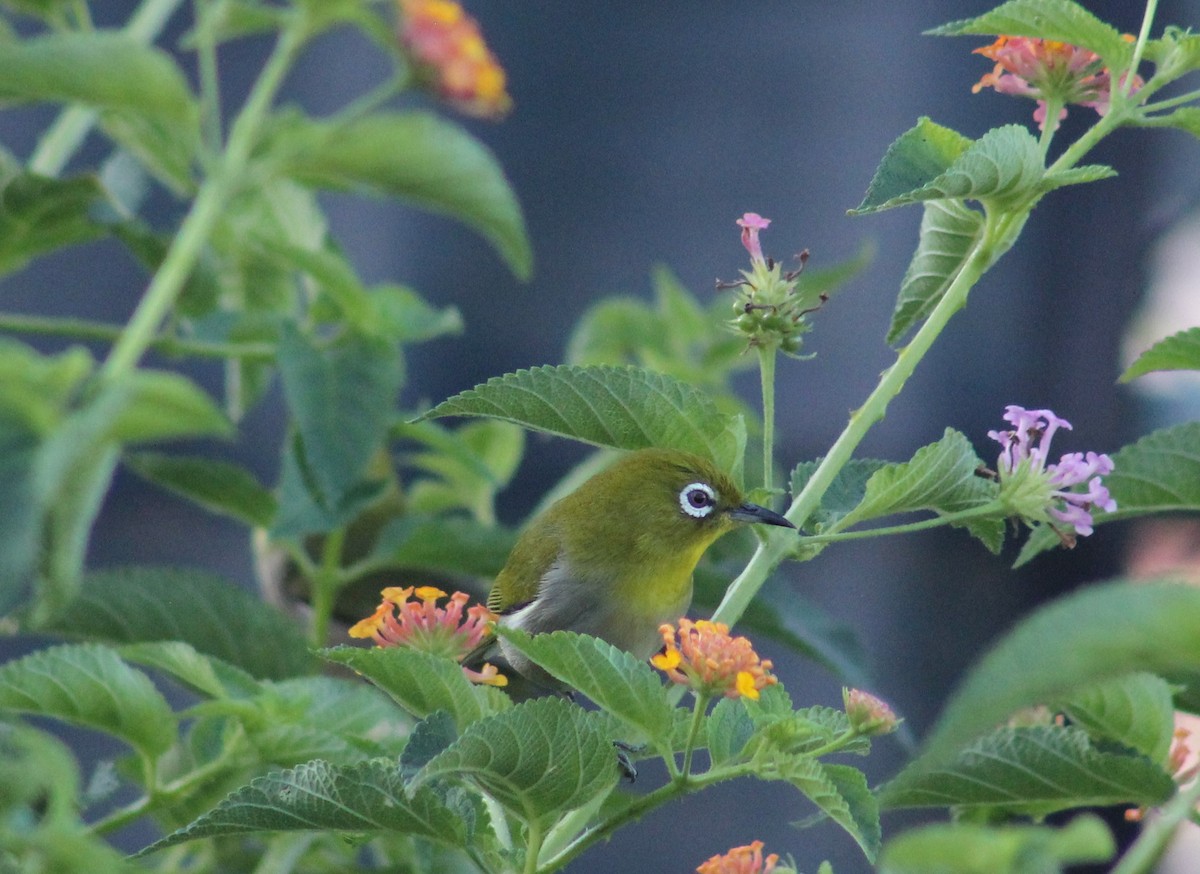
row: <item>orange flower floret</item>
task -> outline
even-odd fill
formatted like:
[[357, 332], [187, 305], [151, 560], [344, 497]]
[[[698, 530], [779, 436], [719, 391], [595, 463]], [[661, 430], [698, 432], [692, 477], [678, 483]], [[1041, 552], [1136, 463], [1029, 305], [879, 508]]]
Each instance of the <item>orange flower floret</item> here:
[[747, 637], [730, 637], [728, 625], [706, 620], [692, 621], [682, 617], [679, 621], [678, 637], [674, 626], [663, 624], [660, 629], [665, 649], [650, 660], [653, 665], [663, 671], [673, 682], [691, 687], [698, 695], [709, 697], [720, 694], [730, 698], [744, 696], [757, 701], [762, 689], [778, 681], [770, 672], [772, 661], [759, 659]]
[[763, 842], [757, 840], [748, 845], [733, 848], [724, 855], [715, 855], [696, 868], [697, 874], [769, 874], [774, 871], [779, 859], [778, 854], [770, 854], [764, 859], [762, 854]]
[[480, 117], [496, 119], [506, 114], [511, 107], [512, 101], [506, 90], [506, 74], [487, 46], [476, 21], [454, 0], [397, 0], [403, 20], [399, 32], [400, 43], [409, 53], [420, 76], [431, 84], [440, 97], [464, 113]]
[[[445, 592], [432, 586], [415, 587], [388, 587], [381, 592], [382, 602], [373, 614], [349, 628], [349, 636], [356, 638], [372, 638], [379, 647], [405, 646], [460, 661], [489, 636], [496, 615], [482, 605], [475, 605], [463, 612], [470, 596], [462, 592], [455, 592], [444, 607], [437, 606], [437, 602], [447, 597]], [[500, 686], [506, 685], [507, 680], [493, 665], [485, 664], [479, 672], [464, 667], [464, 673], [474, 682]]]

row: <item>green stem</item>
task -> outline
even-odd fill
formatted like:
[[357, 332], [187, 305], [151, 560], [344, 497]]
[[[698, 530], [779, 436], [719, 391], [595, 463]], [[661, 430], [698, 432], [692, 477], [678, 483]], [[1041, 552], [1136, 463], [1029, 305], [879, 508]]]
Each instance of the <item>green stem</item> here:
[[525, 874], [537, 874], [539, 869], [538, 860], [544, 835], [539, 824], [535, 818], [528, 823], [526, 848], [525, 864], [524, 868]]
[[[79, 319], [66, 319], [19, 314], [0, 314], [0, 331], [67, 338], [85, 341], [115, 343], [120, 337], [124, 326], [100, 323]], [[149, 348], [168, 356], [271, 361], [275, 355], [274, 347], [267, 343], [220, 343], [171, 337], [161, 337], [152, 341]]]
[[1188, 820], [1200, 799], [1200, 779], [1180, 791], [1168, 804], [1158, 810], [1158, 814], [1147, 822], [1140, 835], [1113, 870], [1111, 874], [1149, 874], [1165, 850], [1180, 824]]
[[215, 34], [211, 16], [214, 5], [204, 0], [193, 0], [194, 19], [197, 23], [196, 31], [201, 117], [201, 130], [204, 142], [211, 155], [219, 155], [223, 134], [221, 112], [221, 105]]
[[774, 432], [775, 428], [775, 388], [776, 350], [774, 346], [760, 345], [758, 349], [763, 411], [763, 449], [762, 458], [763, 472], [762, 477], [763, 487], [769, 495], [773, 489]]
[[1147, 0], [1140, 31], [1133, 52], [1130, 69], [1130, 74], [1120, 82], [1115, 90], [1121, 99], [1127, 99], [1130, 95], [1133, 84], [1134, 78], [1143, 57], [1146, 44], [1150, 37], [1150, 32], [1156, 12], [1158, 0]]
[[267, 847], [260, 857], [253, 870], [253, 874], [290, 874], [296, 867], [313, 842], [318, 837], [318, 833], [311, 832], [307, 833], [276, 835], [267, 842]]
[[[838, 473], [852, 457], [854, 451], [873, 425], [884, 417], [888, 404], [900, 391], [954, 314], [965, 305], [969, 292], [982, 276], [1013, 244], [1033, 205], [1029, 204], [1013, 213], [988, 213], [982, 232], [943, 295], [908, 345], [899, 352], [893, 365], [886, 370], [862, 407], [853, 413], [847, 425], [785, 515], [798, 529], [805, 523]], [[741, 616], [772, 570], [794, 547], [795, 537], [773, 532], [757, 549], [742, 573], [734, 580], [712, 618], [732, 626]]]
[[228, 200], [239, 187], [261, 128], [276, 94], [308, 33], [303, 19], [297, 18], [282, 32], [270, 57], [232, 128], [226, 150], [221, 163], [203, 184], [158, 270], [121, 337], [112, 349], [101, 370], [102, 379], [111, 383], [133, 369], [154, 340], [161, 323], [174, 304], [211, 233], [227, 206]]
[[800, 542], [802, 546], [856, 540], [872, 537], [909, 533], [958, 523], [976, 518], [983, 518], [997, 515], [1004, 510], [1004, 504], [999, 501], [992, 501], [986, 504], [953, 513], [948, 513], [911, 523], [842, 533], [837, 532], [803, 537]]
[[345, 579], [342, 573], [340, 565], [347, 528], [343, 527], [332, 531], [326, 536], [322, 549], [322, 559], [316, 573], [311, 579], [313, 616], [312, 620], [311, 639], [313, 645], [320, 648], [327, 644], [335, 598]]
[[682, 766], [679, 771], [675, 773], [673, 757], [667, 759], [673, 778], [677, 778], [685, 781], [691, 779], [691, 765], [697, 737], [700, 729], [703, 724], [705, 712], [709, 701], [709, 696], [696, 693], [692, 719], [685, 742]]
[[[30, 172], [53, 177], [58, 176], [91, 130], [98, 117], [98, 111], [92, 107], [74, 105], [64, 109], [40, 139], [28, 163]], [[139, 44], [150, 44], [157, 36], [183, 0], [145, 0], [124, 27], [124, 34]]]
[[[1143, 112], [1148, 114], [1167, 110], [1175, 107], [1193, 102], [1200, 98], [1200, 90], [1195, 90], [1153, 103], [1145, 104], [1142, 108]], [[1151, 116], [1147, 115], [1140, 123], [1145, 124], [1156, 120]]]

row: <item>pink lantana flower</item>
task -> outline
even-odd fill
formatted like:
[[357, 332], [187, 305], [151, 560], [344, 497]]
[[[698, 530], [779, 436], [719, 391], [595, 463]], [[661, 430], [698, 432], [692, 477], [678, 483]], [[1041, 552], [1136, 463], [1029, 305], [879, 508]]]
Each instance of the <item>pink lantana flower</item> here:
[[742, 228], [741, 239], [744, 246], [751, 256], [752, 262], [755, 266], [767, 264], [759, 238], [759, 231], [769, 227], [771, 220], [763, 217], [756, 213], [746, 212], [741, 219], [736, 220], [736, 224]]
[[1102, 482], [1102, 477], [1112, 472], [1114, 463], [1108, 455], [1093, 452], [1064, 454], [1056, 464], [1047, 464], [1051, 439], [1058, 429], [1071, 429], [1070, 423], [1048, 410], [1027, 410], [1017, 405], [1009, 405], [1003, 418], [1014, 426], [1013, 430], [988, 432], [988, 436], [1000, 443], [1002, 448], [998, 461], [1001, 498], [1008, 503], [1014, 514], [1034, 525], [1041, 522], [1060, 523], [1071, 528], [1066, 534], [1056, 524], [1055, 528], [1069, 545], [1073, 544], [1075, 535], [1086, 536], [1094, 532], [1092, 511], [1096, 508], [1109, 512], [1116, 510], [1116, 502]]
[[[437, 606], [437, 602], [446, 597], [446, 593], [432, 586], [417, 587], [387, 587], [382, 592], [382, 601], [375, 613], [352, 626], [348, 633], [353, 638], [371, 638], [380, 648], [406, 646], [425, 652], [461, 661], [489, 636], [496, 616], [483, 605], [475, 605], [463, 611], [470, 597], [464, 592], [455, 592], [444, 607]], [[463, 667], [464, 674], [473, 682], [498, 686], [507, 685], [507, 679], [492, 664], [486, 664], [478, 671]]]
[[[1041, 129], [1045, 128], [1048, 99], [1060, 106], [1058, 121], [1067, 116], [1066, 105], [1075, 104], [1094, 109], [1102, 116], [1108, 113], [1111, 102], [1112, 75], [1099, 56], [1091, 50], [1059, 41], [1013, 36], [999, 36], [995, 43], [973, 50], [996, 62], [993, 71], [984, 75], [971, 89], [974, 94], [986, 87], [992, 87], [999, 93], [1036, 99], [1039, 104], [1033, 116]], [[1132, 91], [1136, 91], [1144, 84], [1142, 79], [1135, 75], [1132, 82]]]
[[743, 697], [758, 701], [761, 689], [778, 682], [771, 673], [772, 661], [759, 659], [747, 637], [732, 637], [727, 624], [705, 620], [692, 621], [682, 617], [678, 623], [678, 633], [670, 623], [659, 626], [665, 649], [651, 658], [651, 664], [664, 672], [672, 682], [690, 687], [699, 697], [708, 698], [718, 695], [732, 698]]
[[749, 845], [736, 847], [721, 855], [715, 855], [696, 868], [697, 874], [770, 874], [775, 871], [779, 858], [778, 854], [770, 854], [764, 858], [762, 852], [764, 842], [756, 840]]

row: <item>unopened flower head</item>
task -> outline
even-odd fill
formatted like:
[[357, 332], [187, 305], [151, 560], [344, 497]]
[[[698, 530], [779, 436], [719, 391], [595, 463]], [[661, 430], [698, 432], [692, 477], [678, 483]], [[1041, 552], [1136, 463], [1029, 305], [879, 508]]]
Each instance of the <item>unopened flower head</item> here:
[[900, 721], [889, 705], [874, 695], [858, 689], [843, 688], [844, 708], [851, 727], [858, 735], [871, 736], [887, 734], [896, 730]]
[[750, 345], [777, 348], [791, 356], [799, 352], [802, 337], [810, 328], [805, 316], [823, 303], [824, 295], [809, 300], [797, 291], [798, 280], [808, 256], [807, 250], [799, 255], [800, 268], [785, 274], [778, 263], [764, 255], [759, 233], [771, 225], [771, 220], [749, 211], [735, 222], [741, 229], [741, 241], [751, 257], [751, 269], [741, 271], [742, 279], [732, 282], [717, 282], [718, 289], [734, 288], [737, 293], [733, 306], [735, 316], [729, 324], [733, 330], [748, 337]]
[[[389, 587], [382, 591], [382, 601], [375, 613], [352, 626], [347, 633], [354, 638], [372, 638], [379, 647], [404, 646], [460, 661], [480, 644], [490, 633], [496, 615], [480, 604], [463, 610], [470, 597], [464, 592], [455, 592], [444, 607], [437, 606], [437, 602], [446, 597], [446, 593], [432, 586], [417, 587]], [[486, 663], [479, 672], [464, 667], [464, 673], [474, 682], [500, 686], [507, 685], [507, 679], [492, 665]]]
[[731, 698], [743, 696], [756, 701], [760, 696], [760, 690], [778, 681], [769, 673], [773, 662], [759, 659], [747, 637], [731, 637], [727, 624], [704, 620], [692, 621], [682, 617], [679, 621], [678, 636], [673, 625], [665, 624], [660, 627], [665, 650], [651, 658], [651, 663], [665, 673], [673, 682], [690, 687], [697, 695], [705, 698], [720, 695]]
[[[1041, 129], [1045, 127], [1048, 99], [1060, 107], [1056, 123], [1067, 115], [1066, 105], [1075, 104], [1095, 109], [1102, 116], [1108, 113], [1111, 102], [1112, 77], [1099, 56], [1090, 50], [1059, 41], [1013, 36], [999, 36], [995, 43], [973, 50], [996, 62], [993, 71], [985, 75], [971, 88], [974, 94], [986, 87], [992, 87], [999, 93], [1036, 99], [1039, 103], [1033, 117]], [[1135, 75], [1130, 90], [1137, 91], [1144, 82]]]
[[770, 854], [764, 858], [762, 852], [764, 842], [756, 840], [749, 845], [733, 848], [723, 855], [715, 855], [696, 868], [697, 874], [770, 874], [775, 871], [779, 858], [777, 854]]
[[454, 0], [397, 0], [402, 19], [399, 31], [400, 42], [412, 59], [419, 77], [428, 82], [441, 98], [462, 112], [474, 116], [496, 119], [506, 114], [513, 103], [507, 92], [505, 72], [487, 46], [476, 21]]
[[1113, 462], [1108, 455], [1093, 452], [1064, 454], [1056, 464], [1047, 464], [1051, 439], [1058, 429], [1071, 429], [1070, 423], [1048, 410], [1027, 410], [1017, 405], [1009, 405], [1003, 418], [1014, 426], [1013, 430], [988, 432], [988, 436], [1000, 443], [1002, 447], [998, 462], [1001, 499], [1007, 503], [1013, 514], [1032, 525], [1045, 522], [1070, 526], [1069, 533], [1055, 526], [1066, 542], [1073, 543], [1074, 535], [1085, 536], [1092, 534], [1094, 522], [1092, 512], [1096, 507], [1110, 513], [1117, 508], [1101, 478], [1113, 471]]

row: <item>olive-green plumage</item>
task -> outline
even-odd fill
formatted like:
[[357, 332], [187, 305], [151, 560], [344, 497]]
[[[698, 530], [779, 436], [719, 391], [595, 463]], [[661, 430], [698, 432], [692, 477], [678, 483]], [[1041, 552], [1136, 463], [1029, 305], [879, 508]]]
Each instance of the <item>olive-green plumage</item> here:
[[[698, 456], [674, 450], [644, 449], [628, 454], [547, 509], [531, 523], [519, 539], [491, 590], [487, 607], [500, 615], [500, 623], [534, 633], [566, 629], [599, 637], [641, 658], [647, 658], [660, 647], [659, 625], [677, 620], [689, 607], [692, 596], [692, 574], [703, 552], [719, 537], [744, 521], [791, 526], [782, 516], [747, 502], [731, 479], [710, 462]], [[476, 661], [491, 661], [541, 686], [553, 686], [551, 679], [501, 640], [481, 651]]]

